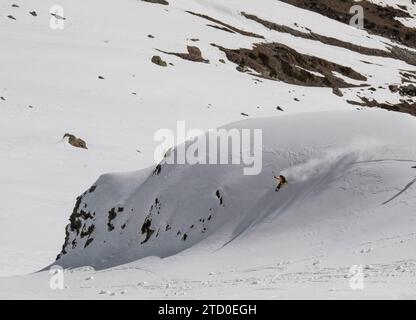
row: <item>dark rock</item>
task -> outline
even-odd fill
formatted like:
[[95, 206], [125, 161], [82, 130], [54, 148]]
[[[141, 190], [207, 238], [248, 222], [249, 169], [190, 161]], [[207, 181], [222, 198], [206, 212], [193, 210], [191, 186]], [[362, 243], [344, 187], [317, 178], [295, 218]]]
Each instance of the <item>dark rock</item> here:
[[[349, 67], [340, 65], [336, 63], [317, 57], [303, 54], [285, 45], [278, 43], [257, 43], [251, 48], [229, 49], [213, 44], [213, 46], [224, 52], [227, 56], [228, 60], [238, 65], [238, 70], [244, 72], [249, 70], [253, 70], [266, 79], [283, 81], [290, 84], [307, 86], [322, 87], [335, 87], [340, 88], [357, 87], [344, 81], [344, 80], [335, 76], [334, 71], [344, 76], [359, 81], [366, 81], [367, 78]], [[316, 75], [317, 72], [323, 76]]]
[[162, 60], [160, 56], [153, 56], [151, 60], [151, 62], [162, 67], [167, 67], [167, 63], [166, 62]]
[[141, 232], [144, 236], [145, 234], [145, 239], [140, 243], [143, 244], [149, 241], [150, 238], [155, 231], [156, 230], [151, 229], [151, 226], [152, 220], [148, 218], [147, 217], [141, 228]]
[[115, 210], [115, 208], [112, 208], [108, 213], [108, 221], [107, 225], [108, 229], [109, 232], [113, 231], [115, 227], [114, 226], [112, 223], [112, 221], [116, 218], [117, 214]]
[[155, 169], [153, 173], [153, 175], [157, 175], [156, 176], [160, 174], [162, 169], [162, 165], [160, 164], [158, 164]]
[[209, 63], [209, 60], [207, 60], [202, 57], [202, 53], [200, 49], [198, 47], [194, 46], [187, 46], [187, 49], [188, 53], [182, 53], [166, 52], [161, 50], [157, 50], [163, 53], [176, 56], [181, 58], [185, 60], [196, 62]]
[[334, 87], [332, 91], [333, 93], [334, 94], [340, 97], [343, 97], [343, 94], [339, 88]]
[[165, 5], [169, 5], [169, 2], [165, 0], [142, 0], [142, 1], [150, 3]]
[[63, 139], [68, 138], [68, 143], [73, 146], [78, 148], [87, 149], [88, 149], [86, 142], [83, 140], [74, 136], [74, 135], [67, 133], [63, 136]]
[[84, 248], [88, 247], [93, 241], [94, 239], [93, 238], [89, 238], [89, 240], [88, 238], [85, 244]]

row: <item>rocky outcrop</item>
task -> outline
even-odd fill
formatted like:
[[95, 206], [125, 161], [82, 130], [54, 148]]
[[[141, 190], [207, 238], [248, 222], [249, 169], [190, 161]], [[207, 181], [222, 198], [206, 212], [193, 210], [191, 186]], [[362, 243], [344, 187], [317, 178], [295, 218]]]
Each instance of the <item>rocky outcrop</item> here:
[[361, 102], [354, 101], [348, 100], [346, 101], [352, 105], [374, 108], [374, 107], [396, 112], [407, 113], [411, 115], [416, 116], [416, 103], [414, 102], [410, 102], [403, 100], [402, 100], [398, 103], [394, 104], [383, 102], [378, 102], [377, 100], [373, 99], [369, 99], [365, 97], [360, 97]]
[[296, 37], [320, 42], [324, 44], [339, 47], [365, 55], [396, 59], [402, 60], [411, 65], [416, 65], [416, 53], [404, 48], [396, 46], [391, 46], [389, 51], [361, 46], [334, 38], [325, 36], [315, 33], [310, 30], [308, 32], [304, 32], [260, 18], [254, 15], [242, 12], [242, 15], [249, 20], [255, 21], [269, 29], [274, 30], [278, 32], [291, 34]]
[[416, 97], [416, 86], [412, 84], [407, 84], [409, 85], [401, 85], [403, 86], [395, 85], [391, 85], [390, 84], [389, 89], [394, 93], [398, 92], [401, 96]]
[[259, 43], [254, 45], [252, 49], [228, 49], [214, 44], [212, 45], [224, 52], [229, 60], [237, 65], [238, 71], [247, 72], [253, 70], [263, 77], [269, 79], [282, 81], [291, 84], [307, 86], [345, 88], [354, 86], [335, 76], [332, 72], [336, 72], [346, 77], [360, 81], [367, 81], [366, 77], [349, 67], [344, 66], [313, 56], [303, 54], [285, 45], [277, 43]]
[[341, 0], [343, 1], [325, 0], [280, 0], [280, 1], [305, 9], [318, 13], [330, 18], [349, 25], [352, 16], [349, 9], [355, 5], [359, 5], [363, 7], [365, 13], [364, 24], [364, 28], [370, 33], [388, 38], [394, 41], [396, 41], [409, 47], [416, 48], [416, 30], [405, 26], [395, 18], [413, 18], [410, 14], [405, 11], [388, 6], [381, 6], [369, 1]]

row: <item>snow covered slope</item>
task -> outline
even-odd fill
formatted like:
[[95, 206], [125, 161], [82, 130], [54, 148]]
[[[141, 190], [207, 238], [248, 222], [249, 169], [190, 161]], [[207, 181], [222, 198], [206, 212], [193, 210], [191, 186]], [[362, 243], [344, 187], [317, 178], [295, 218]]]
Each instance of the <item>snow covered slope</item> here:
[[[69, 267], [89, 264], [104, 268], [151, 255], [166, 257], [204, 243], [209, 247], [217, 248], [245, 230], [244, 235], [261, 221], [266, 221], [283, 207], [274, 201], [272, 173], [291, 168], [298, 163], [305, 163], [328, 152], [331, 165], [344, 165], [343, 154], [319, 142], [322, 133], [314, 126], [303, 132], [305, 136], [315, 139], [311, 145], [293, 140], [298, 133], [292, 133], [286, 147], [265, 140], [265, 169], [259, 177], [243, 177], [239, 167], [170, 167], [157, 176], [152, 176], [155, 131], [161, 128], [175, 129], [177, 120], [185, 120], [188, 128], [211, 129], [251, 117], [249, 122], [237, 125], [260, 126], [271, 136], [275, 131], [286, 136], [291, 127], [280, 133], [280, 119], [266, 118], [277, 116], [304, 123], [303, 112], [318, 112], [314, 121], [326, 128], [325, 135], [334, 137], [328, 143], [340, 146], [344, 138], [334, 135], [338, 126], [326, 127], [326, 116], [343, 126], [362, 123], [357, 136], [366, 140], [365, 130], [374, 130], [381, 141], [384, 136], [407, 136], [401, 124], [413, 118], [391, 113], [357, 111], [375, 107], [415, 114], [416, 53], [411, 41], [397, 40], [375, 30], [359, 30], [332, 18], [328, 12], [316, 12], [287, 1], [265, 0], [248, 1], [230, 0], [169, 0], [169, 6], [137, 0], [63, 0], [58, 3], [64, 10], [64, 30], [50, 29], [52, 0], [5, 0], [0, 2], [0, 135], [0, 190], [2, 194], [0, 205], [0, 275], [13, 275], [34, 272], [53, 262], [62, 245], [65, 227], [79, 191], [88, 189], [96, 178], [106, 172], [126, 172], [151, 167], [134, 173], [103, 175], [97, 183], [97, 188], [83, 196], [79, 208], [97, 215], [94, 221], [85, 220], [84, 238], [72, 231], [60, 262]], [[384, 7], [393, 6], [386, 17], [396, 16], [400, 27], [414, 27], [415, 6], [401, 0], [374, 2]], [[403, 175], [402, 180], [385, 188], [399, 192], [405, 184], [408, 164], [403, 162], [378, 162], [369, 166], [391, 175]], [[72, 148], [63, 137], [66, 132], [86, 140], [88, 150]], [[145, 244], [141, 229], [147, 215], [152, 217], [150, 229], [155, 231]], [[203, 63], [189, 60], [188, 46], [200, 48]], [[384, 140], [402, 160], [413, 152]], [[312, 180], [306, 179], [293, 187], [302, 195]], [[371, 116], [380, 117], [388, 131], [383, 134]], [[366, 148], [351, 139], [352, 154]], [[156, 54], [167, 63], [166, 68], [151, 62]], [[377, 148], [374, 158], [392, 158], [386, 149], [386, 155]], [[32, 281], [26, 278], [1, 279], [3, 285], [11, 281]], [[198, 204], [187, 195], [200, 190]], [[365, 196], [365, 210], [375, 205]], [[279, 194], [288, 205], [291, 209], [293, 201]], [[321, 111], [341, 111], [340, 115], [325, 114]], [[376, 189], [377, 202], [386, 201]], [[224, 208], [219, 202], [217, 190], [224, 201]], [[196, 175], [195, 181], [181, 180]], [[370, 176], [385, 177], [377, 171]], [[108, 221], [109, 210], [115, 218]]]
[[[259, 176], [244, 176], [242, 167], [238, 165], [176, 165], [162, 164], [160, 171], [147, 170], [132, 174], [112, 174], [101, 177], [93, 187], [79, 198], [67, 228], [67, 237], [58, 264], [67, 267], [92, 266], [96, 268], [106, 268], [152, 255], [166, 257], [190, 247], [206, 238], [221, 239], [223, 244], [251, 228], [263, 228], [278, 236], [281, 223], [278, 215], [283, 214], [292, 226], [302, 227], [318, 223], [325, 232], [334, 233], [333, 227], [324, 228], [327, 220], [339, 220], [340, 227], [347, 228], [346, 222], [352, 218], [359, 219], [365, 213], [371, 212], [381, 220], [391, 218], [392, 209], [407, 198], [411, 201], [413, 195], [412, 190], [390, 204], [386, 202], [415, 178], [416, 148], [414, 140], [416, 125], [412, 117], [384, 112], [351, 112], [315, 113], [243, 121], [226, 128], [259, 128], [263, 130], [263, 170]], [[398, 220], [414, 227], [416, 222], [412, 202], [399, 211]], [[278, 193], [274, 191], [273, 173], [283, 173], [289, 181], [290, 186]], [[260, 247], [261, 239], [271, 235], [262, 231], [255, 239]], [[387, 122], [398, 130], [394, 134], [384, 129]], [[263, 221], [268, 221], [265, 227], [256, 226]]]
[[[320, 112], [243, 121], [228, 126], [228, 128], [263, 128], [264, 171], [258, 176], [243, 176], [241, 166], [163, 165], [159, 175], [152, 174], [154, 168], [131, 174], [110, 174], [102, 176], [78, 201], [69, 226], [64, 252], [55, 264], [68, 268], [92, 265], [97, 271], [85, 268], [66, 271], [67, 289], [60, 292], [41, 290], [41, 297], [79, 297], [79, 288], [86, 287], [84, 294], [93, 297], [145, 298], [150, 297], [215, 298], [220, 291], [226, 297], [264, 298], [313, 297], [320, 297], [373, 298], [414, 297], [414, 278], [416, 271], [415, 251], [416, 247], [415, 184], [416, 145], [414, 139], [416, 124], [412, 116], [384, 111], [348, 111], [344, 112]], [[361, 264], [365, 270], [366, 290], [357, 292], [349, 290], [349, 267]], [[290, 183], [277, 194], [274, 190], [273, 172], [282, 172]], [[30, 286], [47, 287], [48, 272], [30, 278]], [[6, 288], [25, 280], [19, 277], [0, 281]], [[397, 130], [393, 134], [384, 128], [387, 122]], [[145, 257], [149, 258], [123, 267], [116, 267]]]

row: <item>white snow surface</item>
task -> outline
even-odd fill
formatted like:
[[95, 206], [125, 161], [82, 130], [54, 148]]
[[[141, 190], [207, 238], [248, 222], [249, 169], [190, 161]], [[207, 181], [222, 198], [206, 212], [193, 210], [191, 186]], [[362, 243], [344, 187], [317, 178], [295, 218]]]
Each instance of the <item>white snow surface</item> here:
[[[415, 119], [408, 115], [376, 110], [358, 110], [346, 102], [359, 96], [374, 97], [372, 92], [358, 88], [342, 89], [344, 97], [333, 95], [330, 88], [300, 87], [270, 80], [255, 81], [253, 76], [236, 72], [234, 64], [218, 62], [226, 56], [210, 44], [215, 43], [228, 48], [250, 47], [257, 42], [280, 42], [301, 52], [349, 66], [368, 77], [367, 85], [385, 87], [377, 92], [377, 100], [395, 103], [401, 97], [390, 92], [386, 85], [400, 82], [399, 71], [416, 69], [402, 61], [365, 55], [269, 30], [239, 14], [243, 11], [303, 31], [308, 28], [317, 33], [367, 47], [387, 49], [391, 41], [274, 0], [239, 1], [199, 0], [169, 0], [169, 7], [133, 0], [61, 0], [66, 16], [65, 30], [51, 30], [49, 9], [56, 1], [3, 0], [0, 4], [0, 96], [6, 99], [0, 101], [0, 222], [0, 298], [40, 298], [44, 299], [245, 298], [285, 299], [290, 298], [416, 298], [416, 202], [415, 192], [416, 166]], [[242, 166], [166, 165], [159, 176], [153, 176], [154, 132], [161, 128], [176, 129], [176, 120], [186, 120], [187, 127], [206, 130], [218, 127], [263, 129], [263, 170], [259, 176], [242, 176]], [[87, 238], [77, 239], [79, 245], [55, 262], [65, 267], [65, 290], [50, 290], [48, 271], [33, 273], [53, 263], [64, 242], [64, 231], [78, 195], [89, 188], [100, 175], [94, 193], [87, 193], [82, 202], [95, 214], [93, 242], [83, 250]], [[263, 35], [265, 40], [225, 32], [206, 26], [209, 21], [187, 14], [185, 10], [206, 14], [241, 29]], [[154, 50], [185, 52], [187, 45], [197, 45], [210, 64], [192, 63]], [[151, 224], [160, 232], [144, 244], [140, 229], [156, 198], [161, 202], [160, 214], [155, 213]], [[365, 272], [365, 289], [356, 291], [349, 287], [349, 267], [362, 264]], [[72, 148], [62, 138], [67, 131], [87, 140], [89, 150]], [[282, 173], [289, 179], [289, 185], [276, 194], [273, 175]], [[115, 229], [109, 233], [107, 226], [109, 209], [123, 207], [114, 222]], [[156, 54], [175, 65], [163, 69], [151, 63], [150, 58]], [[251, 119], [235, 123], [244, 118], [240, 113], [247, 113]], [[223, 206], [215, 194], [218, 189], [223, 198]]]

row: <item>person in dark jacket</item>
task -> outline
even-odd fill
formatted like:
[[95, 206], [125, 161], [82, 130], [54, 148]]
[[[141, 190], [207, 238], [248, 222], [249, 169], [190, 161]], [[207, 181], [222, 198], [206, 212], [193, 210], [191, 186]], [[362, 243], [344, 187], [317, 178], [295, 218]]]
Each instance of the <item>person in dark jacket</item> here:
[[275, 178], [278, 184], [275, 190], [276, 192], [280, 191], [281, 188], [287, 184], [288, 184], [287, 178], [282, 175], [281, 175], [278, 177], [274, 176], [274, 180]]

